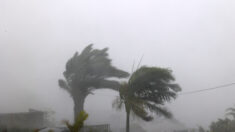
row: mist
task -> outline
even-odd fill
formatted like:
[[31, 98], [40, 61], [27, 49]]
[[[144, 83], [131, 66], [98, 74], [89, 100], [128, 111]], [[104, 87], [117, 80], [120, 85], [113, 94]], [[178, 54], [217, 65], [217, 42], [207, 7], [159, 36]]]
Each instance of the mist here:
[[[97, 1], [91, 0], [82, 0], [78, 1], [72, 0], [65, 1], [61, 0], [0, 0], [0, 61], [0, 113], [10, 113], [26, 111], [30, 108], [42, 110], [52, 110], [56, 112], [55, 117], [58, 121], [65, 119], [73, 120], [73, 102], [69, 94], [58, 86], [58, 79], [63, 77], [63, 72], [67, 61], [76, 51], [80, 52], [89, 44], [94, 44], [94, 48], [102, 49], [108, 47], [109, 58], [112, 59], [112, 64], [117, 67], [126, 71], [131, 72], [133, 63], [138, 63], [143, 54], [141, 65], [165, 67], [172, 69], [177, 82], [182, 88], [182, 93], [192, 91], [208, 88], [224, 84], [233, 83], [235, 80], [235, 58], [234, 45], [235, 41], [234, 37], [235, 31], [235, 2], [231, 0], [194, 0], [190, 1], [182, 0], [175, 1], [171, 0], [158, 1], [154, 0], [121, 0], [117, 1], [111, 0], [101, 0]], [[226, 108], [234, 106], [235, 94], [234, 86], [226, 88], [187, 95], [178, 95], [177, 99], [166, 105], [173, 114], [175, 119], [186, 127], [196, 127], [200, 125], [207, 128], [213, 120], [224, 116]], [[111, 126], [118, 125], [124, 127], [125, 113], [112, 109], [112, 101], [119, 93], [109, 90], [97, 90], [93, 95], [89, 95], [85, 103], [85, 109], [89, 114], [88, 123], [93, 124], [99, 124], [111, 122]], [[112, 121], [112, 117], [117, 117], [114, 115], [120, 115], [120, 121]], [[155, 126], [147, 123], [149, 129]], [[158, 116], [152, 124], [158, 122]]]

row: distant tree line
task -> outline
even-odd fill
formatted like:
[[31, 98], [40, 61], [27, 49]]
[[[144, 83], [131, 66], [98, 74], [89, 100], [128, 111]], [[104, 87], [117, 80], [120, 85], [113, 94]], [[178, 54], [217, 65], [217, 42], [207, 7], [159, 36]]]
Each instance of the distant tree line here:
[[235, 108], [231, 108], [233, 107], [226, 109], [226, 111], [225, 118], [220, 118], [215, 121], [212, 122], [209, 127], [209, 130], [205, 130], [203, 127], [199, 126], [197, 130], [197, 131], [195, 129], [193, 130], [185, 130], [175, 131], [173, 132], [235, 132]]
[[226, 111], [226, 117], [223, 119], [218, 119], [218, 120], [211, 123], [210, 127], [210, 131], [213, 132], [235, 132], [235, 108], [231, 108], [233, 107], [229, 108]]

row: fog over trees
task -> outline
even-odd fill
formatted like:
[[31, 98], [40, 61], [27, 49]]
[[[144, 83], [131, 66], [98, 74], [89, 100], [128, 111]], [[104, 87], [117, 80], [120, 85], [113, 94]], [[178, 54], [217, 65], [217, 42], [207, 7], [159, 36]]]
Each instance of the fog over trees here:
[[[162, 1], [154, 0], [125, 0], [113, 1], [101, 0], [97, 1], [89, 0], [70, 1], [58, 0], [0, 0], [0, 89], [0, 113], [7, 113], [24, 112], [31, 108], [39, 110], [56, 111], [55, 120], [59, 122], [64, 119], [74, 120], [74, 101], [70, 93], [59, 87], [57, 79], [64, 79], [64, 82], [68, 83], [63, 73], [66, 69], [66, 62], [75, 56], [79, 57], [86, 46], [92, 43], [94, 49], [102, 50], [108, 46], [108, 58], [112, 60], [111, 66], [131, 74], [133, 62], [136, 66], [143, 54], [142, 65], [167, 68], [171, 69], [176, 79], [175, 83], [180, 84], [182, 89], [175, 100], [165, 104], [166, 108], [174, 115], [174, 119], [170, 120], [155, 116], [153, 122], [146, 122], [130, 118], [131, 122], [139, 124], [147, 131], [153, 131], [158, 128], [163, 130], [166, 126], [192, 128], [202, 127], [208, 130], [212, 122], [216, 122], [220, 119], [224, 121], [228, 117], [225, 117], [226, 109], [234, 106], [234, 95], [235, 89], [233, 85], [224, 88], [191, 94], [181, 94], [187, 92], [210, 88], [235, 82], [235, 54], [234, 50], [235, 18], [235, 3], [231, 0], [201, 0], [193, 1], [177, 0], [166, 0]], [[95, 94], [90, 94], [84, 97], [85, 101], [84, 108], [89, 115], [86, 124], [104, 124], [109, 122], [113, 128], [125, 128], [125, 110], [117, 111], [112, 107], [113, 100], [120, 94], [111, 89], [103, 89], [91, 90]], [[126, 82], [129, 78], [123, 75], [124, 78], [110, 78], [111, 81]], [[233, 120], [231, 116], [227, 119]]]

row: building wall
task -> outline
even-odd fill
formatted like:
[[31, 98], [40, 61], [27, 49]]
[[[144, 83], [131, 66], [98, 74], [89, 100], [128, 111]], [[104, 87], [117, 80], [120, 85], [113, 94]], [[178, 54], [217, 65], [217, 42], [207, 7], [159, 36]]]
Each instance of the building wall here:
[[98, 132], [110, 132], [110, 125], [109, 124], [105, 124], [103, 125], [95, 125], [85, 126], [82, 128], [82, 132], [89, 132], [93, 131]]
[[40, 128], [44, 127], [44, 113], [42, 112], [26, 112], [24, 113], [20, 113], [4, 114], [0, 114], [0, 125], [1, 127], [14, 128]]

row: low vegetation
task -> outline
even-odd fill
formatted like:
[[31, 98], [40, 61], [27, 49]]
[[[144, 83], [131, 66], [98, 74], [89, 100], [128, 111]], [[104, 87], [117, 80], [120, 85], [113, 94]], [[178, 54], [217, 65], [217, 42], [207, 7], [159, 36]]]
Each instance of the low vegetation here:
[[66, 125], [70, 132], [80, 132], [82, 128], [84, 125], [84, 121], [88, 118], [88, 114], [84, 111], [81, 111], [76, 118], [76, 119], [73, 124], [70, 124], [69, 121], [64, 121], [65, 126]]

